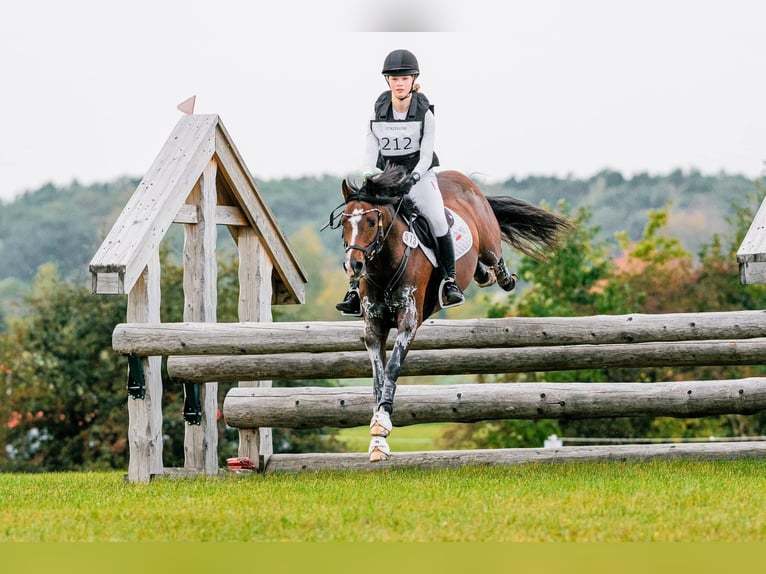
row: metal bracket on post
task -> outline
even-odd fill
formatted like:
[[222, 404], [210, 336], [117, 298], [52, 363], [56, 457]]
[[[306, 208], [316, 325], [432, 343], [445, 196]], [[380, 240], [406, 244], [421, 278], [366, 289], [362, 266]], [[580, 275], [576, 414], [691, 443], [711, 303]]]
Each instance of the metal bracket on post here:
[[146, 388], [143, 367], [143, 362], [142, 357], [133, 355], [128, 355], [128, 381], [127, 388], [129, 396], [134, 399], [145, 399], [146, 392]]
[[184, 400], [183, 419], [190, 425], [201, 425], [202, 417], [199, 385], [194, 383], [184, 383]]

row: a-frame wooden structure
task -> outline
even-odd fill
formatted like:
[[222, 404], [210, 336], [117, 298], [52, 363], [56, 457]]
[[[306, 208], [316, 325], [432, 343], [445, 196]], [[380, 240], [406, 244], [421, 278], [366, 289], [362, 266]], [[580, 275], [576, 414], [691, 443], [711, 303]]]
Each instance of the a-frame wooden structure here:
[[764, 199], [759, 208], [736, 254], [739, 267], [740, 283], [745, 284], [761, 284], [766, 283], [766, 199]]
[[[188, 115], [181, 118], [90, 263], [94, 294], [128, 294], [127, 322], [161, 323], [159, 245], [174, 222], [184, 226], [184, 322], [216, 322], [217, 292], [217, 266], [216, 253], [217, 225], [226, 225], [236, 243], [239, 257], [239, 292], [238, 312], [240, 321], [272, 321], [271, 304], [304, 303], [306, 276], [270, 210], [263, 201], [257, 186], [218, 115]], [[129, 430], [130, 456], [128, 480], [142, 482], [171, 471], [162, 465], [161, 357], [129, 360]], [[198, 425], [187, 426], [185, 441], [185, 472], [218, 473], [217, 444], [217, 383], [206, 383], [200, 392], [201, 414]], [[263, 463], [272, 453], [270, 428], [240, 432], [239, 454]], [[240, 382], [240, 386], [270, 386], [270, 381]]]

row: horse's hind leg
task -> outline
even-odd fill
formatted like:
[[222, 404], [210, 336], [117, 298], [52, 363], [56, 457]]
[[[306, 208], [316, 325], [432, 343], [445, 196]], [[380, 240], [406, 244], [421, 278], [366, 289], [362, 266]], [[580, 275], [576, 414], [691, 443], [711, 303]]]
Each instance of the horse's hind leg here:
[[496, 281], [496, 277], [493, 268], [485, 264], [480, 259], [477, 263], [476, 269], [474, 273], [474, 280], [480, 288], [484, 288], [493, 285]]
[[515, 288], [518, 278], [518, 276], [514, 273], [509, 272], [503, 259], [501, 256], [493, 267], [498, 285], [506, 291], [511, 291]]

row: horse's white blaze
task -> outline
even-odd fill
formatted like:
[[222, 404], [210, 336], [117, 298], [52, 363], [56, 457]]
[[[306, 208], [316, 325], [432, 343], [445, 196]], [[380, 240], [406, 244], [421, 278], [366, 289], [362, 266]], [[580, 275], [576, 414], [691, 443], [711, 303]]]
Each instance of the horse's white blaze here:
[[[351, 228], [351, 236], [348, 245], [356, 245], [359, 233], [360, 223], [364, 214], [363, 210], [357, 207], [348, 218], [348, 221]], [[346, 269], [349, 274], [351, 274], [350, 266], [352, 250], [348, 250], [345, 257]]]

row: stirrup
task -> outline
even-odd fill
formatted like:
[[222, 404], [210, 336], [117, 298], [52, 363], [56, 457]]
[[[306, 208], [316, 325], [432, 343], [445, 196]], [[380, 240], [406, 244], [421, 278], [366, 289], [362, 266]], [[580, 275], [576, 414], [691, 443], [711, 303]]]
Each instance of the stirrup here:
[[[444, 309], [461, 305], [466, 301], [464, 295], [457, 284], [454, 279], [450, 278], [446, 278], [448, 279], [443, 279], [439, 286], [438, 294], [440, 307]], [[460, 299], [458, 301], [448, 304], [444, 299], [444, 293], [446, 286], [450, 283], [455, 286], [459, 295]]]
[[368, 451], [369, 461], [374, 463], [387, 460], [390, 458], [391, 452], [390, 448], [385, 437], [377, 436], [371, 439], [370, 445]]
[[375, 412], [370, 423], [370, 434], [374, 437], [388, 437], [392, 429], [392, 425], [389, 413], [383, 409], [381, 409]]

